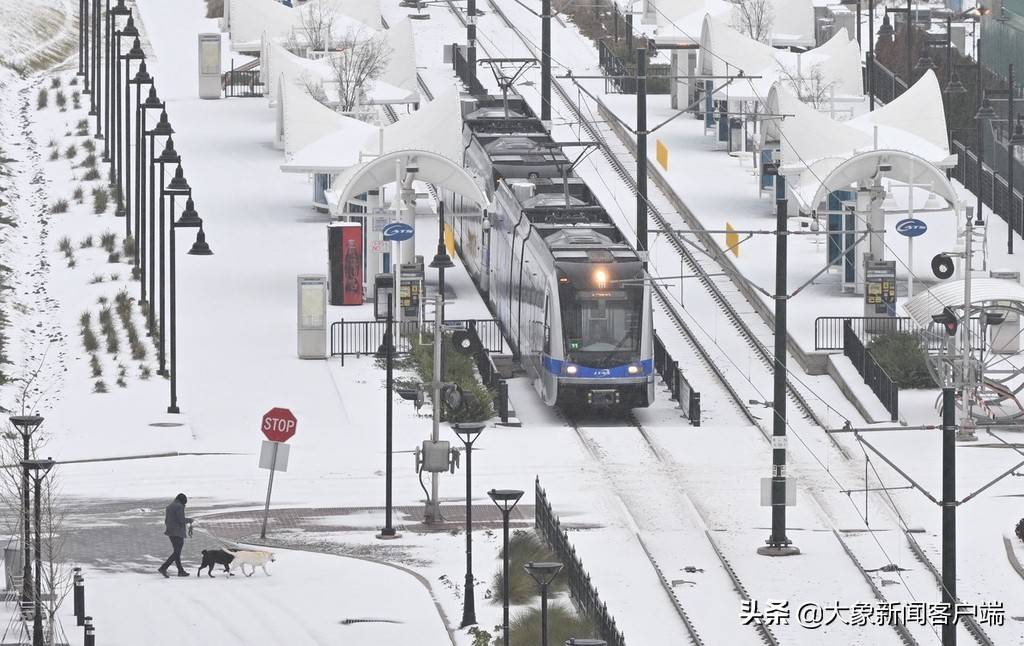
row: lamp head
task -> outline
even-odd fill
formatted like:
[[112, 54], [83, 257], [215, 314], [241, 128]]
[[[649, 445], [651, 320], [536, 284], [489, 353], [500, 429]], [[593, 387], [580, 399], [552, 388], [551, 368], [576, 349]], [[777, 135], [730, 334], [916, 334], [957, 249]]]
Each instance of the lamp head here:
[[44, 418], [40, 416], [32, 415], [15, 415], [9, 417], [9, 421], [18, 429], [19, 433], [30, 435], [40, 426]]
[[37, 473], [36, 477], [43, 477], [52, 469], [56, 462], [50, 458], [40, 459], [21, 460], [21, 467]]
[[456, 422], [451, 425], [453, 430], [456, 434], [464, 443], [469, 444], [475, 441], [482, 431], [486, 426], [486, 422]]
[[879, 37], [890, 40], [893, 38], [894, 31], [890, 21], [888, 12], [886, 12], [883, 18], [882, 24], [878, 32]]
[[117, 4], [109, 10], [110, 15], [115, 16], [131, 16], [131, 10], [125, 5], [124, 0], [117, 0]]
[[164, 105], [162, 101], [159, 98], [156, 92], [152, 77], [151, 76], [149, 81], [150, 87], [146, 98], [141, 105], [142, 108], [147, 109], [162, 109]]
[[524, 493], [522, 490], [500, 489], [493, 489], [487, 492], [489, 496], [492, 500], [503, 512], [508, 513], [514, 508]]
[[213, 253], [206, 241], [205, 234], [201, 224], [193, 245], [188, 252], [189, 255], [197, 255], [206, 256], [213, 255]]
[[191, 188], [183, 175], [183, 171], [179, 161], [175, 173], [165, 190], [167, 194], [175, 195], [188, 194], [191, 192]]
[[548, 586], [563, 568], [563, 564], [559, 562], [529, 562], [524, 565], [524, 570], [541, 586]]
[[[155, 127], [151, 130], [149, 134], [160, 136], [165, 136], [169, 137], [175, 132], [169, 123], [169, 122], [165, 108], [161, 114], [158, 122]], [[177, 153], [173, 149], [173, 143], [169, 138], [167, 143], [171, 144], [171, 151], [177, 158]]]
[[[139, 37], [136, 35], [131, 49], [126, 53], [122, 55], [122, 58], [129, 60], [140, 60], [145, 58], [145, 54], [140, 43]], [[129, 35], [122, 32], [122, 36]]]
[[960, 80], [954, 66], [950, 76], [950, 80], [945, 89], [946, 93], [950, 95], [962, 95], [967, 93], [967, 89]]
[[140, 62], [140, 65], [135, 76], [130, 81], [130, 83], [139, 85], [146, 84], [151, 84], [153, 81], [153, 77], [148, 72], [144, 57]]
[[164, 150], [161, 153], [154, 161], [161, 164], [180, 163], [180, 156], [174, 148], [173, 138], [169, 136], [166, 141]]
[[443, 244], [438, 245], [437, 253], [429, 264], [430, 268], [453, 268], [455, 265], [451, 258], [448, 254]]
[[990, 100], [987, 95], [985, 95], [981, 106], [975, 116], [975, 119], [980, 120], [994, 118], [996, 115]]
[[190, 195], [186, 201], [186, 205], [178, 220], [174, 224], [175, 227], [188, 228], [202, 227], [202, 220], [195, 209], [193, 200]]
[[124, 27], [120, 30], [118, 35], [121, 37], [133, 37], [137, 38], [140, 34], [135, 24], [131, 10], [128, 10], [127, 14], [128, 18]]

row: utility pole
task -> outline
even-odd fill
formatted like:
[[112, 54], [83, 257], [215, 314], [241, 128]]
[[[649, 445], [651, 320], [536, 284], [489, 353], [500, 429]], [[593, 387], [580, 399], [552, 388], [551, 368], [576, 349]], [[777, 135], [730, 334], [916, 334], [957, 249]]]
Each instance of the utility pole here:
[[647, 264], [648, 235], [647, 230], [647, 125], [646, 113], [647, 109], [647, 59], [648, 53], [646, 48], [637, 48], [637, 75], [636, 79], [637, 107], [637, 209], [636, 217], [637, 251], [646, 270]]
[[[972, 378], [970, 366], [971, 356], [971, 341], [970, 337], [972, 258], [973, 252], [973, 228], [974, 224], [970, 207], [966, 207], [964, 264], [964, 306], [960, 325], [962, 350], [961, 387], [962, 420], [957, 439], [961, 441], [973, 441], [977, 439], [971, 421], [970, 388]], [[979, 183], [979, 196], [981, 192]]]
[[397, 537], [392, 521], [392, 485], [393, 475], [392, 471], [393, 451], [393, 364], [394, 340], [392, 336], [393, 318], [393, 308], [395, 293], [394, 289], [388, 294], [386, 326], [384, 336], [384, 347], [386, 366], [386, 404], [385, 408], [386, 424], [386, 454], [385, 475], [386, 479], [385, 490], [385, 525], [377, 537], [387, 539]]
[[[440, 418], [441, 408], [441, 387], [443, 377], [441, 371], [443, 340], [443, 326], [442, 311], [444, 300], [442, 294], [436, 294], [435, 299], [435, 313], [432, 397], [433, 403], [433, 419], [431, 439], [435, 443], [439, 441]], [[439, 475], [435, 470], [431, 475], [431, 496], [427, 504], [425, 514], [425, 523], [440, 522], [439, 495]]]
[[541, 113], [541, 120], [550, 131], [551, 124], [551, 16], [551, 0], [542, 0], [542, 13], [541, 17], [542, 23], [541, 52], [541, 96], [542, 100]]
[[942, 509], [942, 599], [950, 610], [949, 620], [942, 625], [942, 646], [956, 646], [956, 625], [954, 621], [956, 604], [956, 523], [955, 450], [955, 390], [948, 386], [942, 389], [942, 480], [943, 484]]
[[476, 0], [467, 0], [467, 21], [466, 25], [467, 35], [467, 63], [469, 74], [469, 81], [470, 91], [476, 84]]
[[868, 84], [869, 110], [873, 112], [875, 103], [874, 94], [874, 44], [876, 36], [873, 23], [874, 15], [874, 0], [869, 0], [869, 39], [868, 64]]
[[772, 528], [766, 546], [758, 548], [758, 554], [769, 556], [786, 556], [800, 554], [799, 549], [792, 545], [786, 534], [786, 464], [787, 440], [786, 436], [787, 330], [787, 309], [788, 299], [787, 272], [788, 233], [787, 214], [787, 199], [777, 199], [776, 250], [776, 277], [775, 300], [773, 418], [772, 448], [773, 452], [773, 463], [771, 485]]
[[1013, 206], [1014, 176], [1014, 145], [1013, 141], [1015, 134], [1014, 114], [1015, 102], [1015, 89], [1014, 66], [1011, 62], [1008, 67], [1008, 106], [1007, 139], [1008, 158], [1007, 175], [1008, 192], [1006, 204], [1007, 208], [1006, 219], [1008, 231], [1007, 242], [1008, 254], [1012, 255], [1014, 251], [1013, 246], [1013, 239], [1015, 220], [1015, 212]]

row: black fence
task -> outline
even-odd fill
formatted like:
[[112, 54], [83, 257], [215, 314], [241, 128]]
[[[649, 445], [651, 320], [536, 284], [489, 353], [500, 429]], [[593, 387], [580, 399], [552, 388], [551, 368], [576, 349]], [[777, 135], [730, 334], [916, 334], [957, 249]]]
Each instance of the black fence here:
[[917, 331], [917, 327], [909, 317], [818, 317], [815, 321], [815, 350], [844, 350], [844, 329], [847, 323], [851, 326], [855, 334], [861, 339], [866, 339], [872, 335], [899, 332], [909, 333]]
[[899, 389], [889, 376], [873, 358], [853, 328], [851, 321], [844, 321], [843, 328], [844, 355], [849, 358], [863, 378], [870, 389], [874, 392], [891, 416], [892, 421], [898, 421]]
[[692, 426], [700, 426], [701, 420], [701, 404], [700, 395], [685, 378], [676, 361], [672, 357], [656, 333], [654, 339], [654, 369], [660, 374], [663, 381], [672, 393], [671, 399], [678, 402]]
[[[1015, 183], [1012, 206], [1008, 205], [1008, 181], [986, 162], [982, 164], [980, 175], [980, 187], [982, 202], [1001, 218], [1009, 224], [1010, 228], [1019, 235], [1024, 235], [1024, 198], [1017, 188], [1018, 181], [1024, 181], [1024, 176], [1015, 170]], [[952, 152], [957, 153], [957, 166], [952, 169], [951, 175], [965, 186], [968, 190], [977, 195], [979, 188], [979, 167], [976, 153], [958, 140], [952, 140]], [[1005, 163], [1008, 155], [1006, 147], [987, 130], [986, 152], [994, 150], [996, 160], [1002, 159]]]
[[[344, 364], [344, 356], [357, 356], [376, 353], [382, 345], [387, 324], [384, 320], [362, 321], [342, 321], [331, 324], [330, 346], [331, 356], [340, 356]], [[502, 352], [505, 346], [501, 332], [496, 322], [492, 319], [480, 320], [446, 320], [445, 325], [460, 325], [467, 328], [472, 326], [482, 348], [488, 352]], [[394, 341], [396, 355], [409, 353], [412, 343], [417, 342], [420, 332], [419, 321], [403, 321], [399, 326], [398, 338]], [[424, 334], [432, 334], [435, 324], [431, 321], [426, 321], [422, 330]]]
[[493, 325], [479, 326], [480, 321], [470, 320], [468, 324], [468, 330], [474, 351], [473, 355], [482, 383], [495, 394], [495, 408], [502, 422], [508, 422], [510, 413], [507, 381], [495, 365], [488, 346], [480, 336], [480, 330], [485, 328], [488, 332], [497, 327], [494, 321], [484, 321]]
[[535, 527], [553, 549], [559, 561], [564, 564], [563, 575], [566, 579], [573, 602], [579, 611], [591, 618], [596, 625], [602, 639], [610, 646], [625, 646], [624, 636], [618, 628], [605, 603], [601, 601], [598, 593], [569, 540], [566, 531], [562, 529], [559, 519], [554, 513], [544, 490], [540, 485], [538, 476], [535, 483]]
[[244, 70], [233, 70], [224, 73], [222, 81], [223, 90], [226, 97], [264, 97], [264, 86], [260, 78], [260, 72], [258, 69]]
[[[635, 77], [637, 73], [636, 63], [622, 58], [606, 40], [600, 40], [598, 44], [599, 60], [600, 67], [610, 77], [605, 79], [605, 93], [637, 94], [637, 81]], [[671, 80], [669, 76], [669, 65], [665, 64], [649, 63], [648, 67], [647, 80], [647, 94], [669, 94], [671, 89]], [[636, 55], [632, 51], [626, 55]], [[633, 42], [644, 42], [639, 39]]]
[[[875, 58], [873, 62], [874, 76], [874, 95], [882, 104], [888, 104], [907, 90], [907, 84], [893, 72], [886, 67]], [[869, 66], [865, 65], [864, 69], [864, 87], [868, 88], [871, 82]]]

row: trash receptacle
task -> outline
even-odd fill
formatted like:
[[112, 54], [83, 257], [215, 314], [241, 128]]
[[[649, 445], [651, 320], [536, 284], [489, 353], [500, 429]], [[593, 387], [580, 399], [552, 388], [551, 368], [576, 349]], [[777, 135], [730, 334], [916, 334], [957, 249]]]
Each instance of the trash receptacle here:
[[729, 133], [728, 152], [742, 151], [743, 147], [743, 122], [741, 118], [735, 117], [729, 118]]

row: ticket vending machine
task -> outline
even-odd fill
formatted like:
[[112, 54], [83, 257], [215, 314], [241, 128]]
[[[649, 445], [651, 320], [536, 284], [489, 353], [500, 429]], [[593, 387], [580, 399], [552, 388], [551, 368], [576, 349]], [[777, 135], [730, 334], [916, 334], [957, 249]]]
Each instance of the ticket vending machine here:
[[327, 281], [325, 275], [299, 275], [297, 279], [298, 305], [297, 335], [298, 357], [302, 359], [323, 359], [327, 357], [326, 340], [326, 301]]
[[204, 33], [198, 35], [198, 93], [200, 99], [222, 99], [222, 78], [221, 33]]

